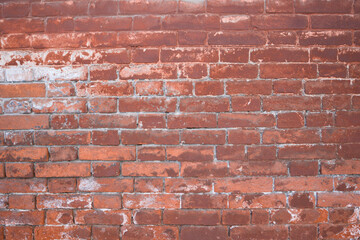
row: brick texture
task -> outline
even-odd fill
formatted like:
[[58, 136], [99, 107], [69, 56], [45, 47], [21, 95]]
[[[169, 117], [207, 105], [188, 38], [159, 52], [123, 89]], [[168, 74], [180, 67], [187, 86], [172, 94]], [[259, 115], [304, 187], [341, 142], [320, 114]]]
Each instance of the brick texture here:
[[272, 239], [277, 240], [360, 239], [360, 0], [354, 0], [29, 0], [0, 0], [0, 239], [33, 240], [67, 239], [120, 240], [225, 240]]

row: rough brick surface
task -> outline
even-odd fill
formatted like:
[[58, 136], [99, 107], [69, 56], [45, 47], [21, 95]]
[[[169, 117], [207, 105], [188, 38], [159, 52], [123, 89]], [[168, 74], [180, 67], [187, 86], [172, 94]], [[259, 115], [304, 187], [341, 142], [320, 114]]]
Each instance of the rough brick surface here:
[[0, 0], [0, 239], [33, 240], [61, 239], [128, 240], [223, 240], [272, 239], [277, 240], [360, 239], [360, 0], [67, 0]]

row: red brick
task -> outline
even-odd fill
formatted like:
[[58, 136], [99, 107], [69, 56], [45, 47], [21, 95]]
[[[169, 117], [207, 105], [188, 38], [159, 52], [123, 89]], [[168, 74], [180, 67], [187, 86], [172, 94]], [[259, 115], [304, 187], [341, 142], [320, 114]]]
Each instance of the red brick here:
[[79, 148], [79, 159], [82, 160], [90, 160], [111, 161], [120, 161], [135, 160], [135, 147], [124, 147], [122, 146], [118, 147], [112, 146], [104, 147], [88, 146], [84, 146]]
[[102, 208], [113, 209], [117, 209], [121, 208], [121, 196], [119, 195], [94, 195], [93, 200], [94, 208]]
[[302, 113], [296, 112], [289, 112], [287, 113], [280, 113], [278, 114], [277, 125], [280, 128], [300, 128], [304, 126], [304, 115], [303, 117]]
[[139, 194], [124, 194], [123, 197], [123, 204], [125, 208], [135, 209], [144, 208], [179, 208], [180, 206], [180, 196], [175, 194], [145, 194], [147, 195]]
[[227, 93], [231, 95], [236, 94], [257, 95], [267, 95], [271, 94], [272, 90], [272, 85], [271, 81], [258, 80], [250, 81], [246, 80], [248, 81], [228, 81], [226, 84]]
[[352, 144], [344, 144], [338, 147], [338, 156], [342, 159], [348, 159], [357, 158], [360, 156], [360, 152], [359, 145], [358, 143], [354, 143]]
[[333, 188], [333, 183], [332, 178], [322, 177], [312, 177], [308, 176], [310, 177], [295, 177], [281, 178], [275, 179], [275, 191], [331, 191]]
[[206, 15], [199, 14], [197, 15], [183, 14], [181, 15], [169, 15], [164, 17], [162, 21], [162, 28], [165, 30], [216, 30], [220, 29], [220, 20], [219, 16], [215, 15], [206, 14]]
[[314, 15], [312, 16], [311, 17], [311, 24], [313, 29], [359, 29], [358, 25], [360, 24], [360, 20], [359, 16], [353, 15], [355, 16], [351, 16], [327, 15]]
[[119, 4], [120, 8], [120, 12], [123, 14], [128, 14], [132, 15], [137, 14], [164, 14], [175, 13], [177, 8], [177, 1], [174, 0], [166, 1], [157, 0], [149, 2], [140, 2], [134, 1], [120, 0]]
[[123, 98], [119, 99], [119, 111], [122, 112], [174, 112], [176, 107], [176, 99], [172, 98], [166, 98], [160, 97], [156, 98], [146, 97], [141, 97], [139, 98]]
[[135, 239], [142, 239], [146, 240], [157, 239], [177, 239], [179, 232], [178, 228], [174, 226], [143, 226], [133, 225], [130, 225], [126, 226], [122, 226], [121, 229], [122, 235], [122, 239], [126, 240]]
[[337, 224], [346, 223], [356, 223], [358, 216], [357, 218], [358, 213], [356, 209], [334, 209], [329, 212], [329, 214], [330, 222], [333, 223]]
[[144, 147], [138, 147], [137, 150], [137, 156], [138, 160], [144, 161], [161, 160], [165, 160], [165, 147], [155, 147], [148, 146]]
[[152, 176], [159, 177], [175, 177], [179, 175], [179, 167], [178, 163], [156, 163], [146, 162], [142, 162], [140, 163], [123, 163], [122, 166], [122, 175], [125, 176], [135, 176], [154, 177]]
[[272, 191], [272, 179], [267, 177], [255, 177], [249, 178], [226, 178], [215, 180], [215, 192], [236, 193], [251, 193], [268, 192]]
[[321, 162], [321, 173], [324, 174], [349, 174], [347, 175], [353, 174], [357, 174], [358, 170], [357, 169], [360, 164], [358, 161], [354, 160], [339, 160], [335, 161], [325, 161]]
[[219, 209], [226, 208], [227, 204], [227, 195], [203, 195], [205, 194], [197, 195], [192, 194], [190, 195], [182, 195], [182, 208], [187, 209], [187, 208], [192, 209], [192, 208], [199, 209], [197, 208], [206, 209]]
[[3, 12], [4, 12], [3, 16], [6, 18], [12, 18], [23, 17], [27, 17], [30, 11], [30, 4], [28, 3], [19, 3], [15, 2], [11, 3], [11, 2], [3, 5]]
[[294, 94], [298, 95], [301, 94], [302, 90], [302, 81], [295, 80], [295, 81], [282, 80], [278, 80], [273, 82], [273, 89], [274, 93], [279, 94]]
[[140, 210], [135, 210], [133, 213], [133, 222], [136, 224], [160, 224], [161, 222], [161, 212], [160, 210], [142, 209], [138, 209]]
[[250, 212], [252, 212], [251, 223], [254, 224], [268, 224], [269, 222], [269, 212], [267, 210], [259, 209], [255, 209]]
[[121, 141], [123, 144], [130, 145], [152, 144], [170, 144], [174, 145], [179, 143], [179, 135], [178, 131], [174, 131], [154, 130], [140, 130], [128, 131], [126, 130], [121, 132]]
[[232, 30], [245, 30], [250, 29], [250, 27], [251, 21], [249, 16], [222, 16], [220, 20], [220, 25], [221, 29]]
[[321, 159], [334, 159], [336, 155], [336, 151], [335, 146], [329, 145], [298, 145], [296, 146], [288, 146], [280, 147], [278, 150], [278, 155], [279, 159], [304, 160]]
[[319, 76], [321, 77], [332, 78], [330, 77], [337, 78], [345, 78], [347, 74], [347, 68], [345, 65], [341, 64], [319, 64], [318, 67], [319, 72]]
[[177, 178], [169, 178], [165, 179], [165, 191], [171, 193], [195, 193], [210, 192], [212, 187], [211, 181], [210, 180], [200, 179], [193, 179], [181, 178], [183, 179]]
[[29, 84], [10, 84], [8, 85], [4, 84], [0, 84], [0, 97], [4, 98], [23, 97], [45, 97], [45, 92], [46, 94], [45, 88], [45, 84], [39, 83], [33, 83]]
[[282, 240], [288, 239], [288, 228], [283, 225], [273, 225], [269, 226], [265, 225], [260, 225], [256, 226], [239, 226], [231, 228], [230, 235], [231, 238], [235, 240], [246, 239], [268, 239], [270, 238]]
[[163, 215], [163, 222], [166, 224], [187, 225], [218, 225], [220, 222], [221, 218], [220, 213], [219, 211], [211, 210], [204, 211], [202, 210], [171, 210], [165, 209]]
[[232, 110], [235, 111], [260, 111], [261, 105], [261, 101], [260, 97], [248, 97], [236, 96], [232, 96], [231, 98], [231, 102]]
[[188, 161], [193, 162], [199, 161], [197, 162], [211, 161], [213, 160], [214, 150], [213, 152], [213, 147], [207, 146], [180, 146], [176, 147], [168, 147], [166, 148], [167, 156], [167, 160], [176, 161]]
[[120, 227], [118, 226], [94, 226], [92, 230], [93, 239], [96, 240], [109, 240], [107, 239], [119, 240], [120, 238]]
[[294, 130], [288, 129], [290, 130], [265, 130], [263, 133], [263, 143], [266, 144], [272, 144], [277, 143], [275, 144], [297, 143], [316, 143], [320, 142], [320, 136], [318, 131], [316, 130]]
[[261, 64], [260, 67], [260, 77], [263, 78], [315, 78], [317, 74], [316, 69], [316, 65], [310, 64]]
[[245, 195], [230, 195], [229, 200], [229, 207], [234, 209], [235, 208], [243, 208], [245, 209], [250, 208], [254, 209], [261, 208], [284, 208], [286, 205], [286, 196], [283, 194], [247, 194]]
[[159, 31], [141, 31], [139, 32], [120, 32], [117, 34], [117, 38], [116, 45], [124, 47], [132, 47], [130, 46], [136, 47], [163, 46], [175, 46], [177, 41], [177, 36], [175, 32], [163, 31], [165, 32]]
[[315, 127], [328, 126], [332, 126], [333, 124], [333, 114], [329, 113], [311, 113], [306, 116], [306, 120], [308, 128], [309, 127]]
[[208, 44], [211, 45], [239, 45], [260, 46], [265, 45], [266, 41], [266, 40], [265, 36], [263, 32], [253, 32], [249, 31], [233, 32], [228, 31], [226, 32], [210, 32], [208, 35]]
[[195, 238], [199, 240], [218, 239], [226, 239], [228, 236], [228, 232], [226, 227], [224, 226], [201, 227], [199, 226], [184, 226], [186, 227], [182, 227], [180, 237], [181, 240], [190, 240]]
[[8, 177], [20, 177], [25, 178], [34, 177], [34, 168], [32, 163], [7, 163], [5, 167], [6, 175]]
[[42, 19], [28, 18], [21, 18], [15, 19], [17, 18], [12, 18], [10, 19], [1, 19], [0, 24], [0, 31], [3, 33], [29, 33], [44, 32], [45, 27], [44, 26], [44, 22]]
[[120, 225], [129, 224], [129, 220], [131, 215], [130, 211], [126, 210], [114, 210], [110, 211], [102, 210], [79, 210], [78, 212], [77, 210], [77, 214], [75, 217], [75, 223], [77, 224], [98, 225]]
[[208, 68], [206, 64], [196, 63], [191, 63], [189, 64], [179, 64], [179, 70], [180, 78], [193, 79], [201, 79], [207, 76], [208, 76], [208, 72], [207, 68]]
[[216, 116], [213, 114], [202, 114], [198, 113], [194, 114], [190, 113], [192, 114], [184, 114], [180, 115], [176, 114], [168, 115], [168, 128], [172, 129], [181, 128], [211, 128], [216, 127]]
[[172, 82], [167, 82], [165, 83], [166, 89], [166, 95], [169, 96], [179, 96], [183, 95], [187, 96], [188, 95], [192, 95], [192, 91], [193, 87], [192, 82], [188, 81], [170, 81]]
[[355, 112], [357, 111], [351, 112], [339, 111], [338, 113], [337, 111], [335, 118], [335, 122], [337, 127], [356, 127], [360, 125], [360, 112]]
[[4, 135], [4, 145], [12, 146], [21, 145], [33, 145], [33, 133], [29, 131], [20, 131], [18, 132], [5, 132]]
[[48, 161], [48, 149], [45, 147], [1, 147], [0, 150], [0, 160], [3, 162], [37, 162]]
[[246, 225], [250, 223], [250, 211], [248, 210], [224, 210], [222, 216], [222, 223], [225, 225]]
[[75, 192], [76, 190], [76, 179], [74, 178], [51, 178], [50, 180], [49, 178], [48, 184], [49, 192], [56, 193], [62, 193]]
[[32, 47], [36, 49], [53, 48], [72, 48], [85, 47], [89, 47], [90, 43], [93, 44], [94, 44], [94, 39], [90, 42], [89, 39], [89, 35], [85, 33], [76, 33], [70, 32], [68, 33], [60, 33], [38, 34], [33, 34], [31, 35], [31, 39]]
[[79, 98], [73, 98], [71, 99], [34, 99], [32, 102], [32, 111], [36, 113], [83, 113], [87, 111], [86, 100]]
[[54, 129], [73, 129], [78, 128], [78, 119], [76, 115], [52, 115], [50, 124], [53, 130]]
[[331, 45], [351, 45], [352, 41], [351, 32], [345, 31], [307, 31], [309, 32], [304, 32], [298, 33], [299, 37], [299, 42], [301, 46], [320, 45], [328, 46]]
[[43, 225], [44, 223], [44, 212], [42, 211], [20, 211], [22, 212], [14, 211], [1, 211], [0, 214], [0, 222], [5, 225], [33, 225]]
[[308, 62], [309, 59], [308, 52], [306, 49], [281, 48], [268, 48], [266, 49], [256, 49], [252, 51], [250, 57], [251, 61], [256, 62]]
[[35, 196], [33, 195], [10, 195], [9, 198], [9, 206], [7, 206], [11, 209], [35, 209]]
[[61, 238], [65, 233], [68, 238], [73, 239], [90, 238], [91, 236], [91, 230], [90, 226], [78, 226], [75, 225], [71, 226], [37, 226], [34, 231], [35, 239], [45, 239], [43, 240], [57, 239]]
[[245, 159], [245, 150], [243, 146], [239, 145], [225, 145], [221, 146], [217, 146], [216, 148], [217, 154], [217, 158], [220, 160], [234, 160], [236, 161]]
[[292, 13], [294, 9], [294, 2], [291, 0], [267, 0], [266, 3], [266, 12], [269, 13]]
[[237, 78], [256, 78], [258, 74], [258, 70], [257, 66], [253, 65], [243, 64], [211, 64], [210, 67], [210, 77], [216, 79]]
[[77, 148], [75, 147], [51, 147], [50, 150], [50, 160], [53, 161], [68, 161], [77, 159]]
[[247, 154], [248, 160], [258, 161], [267, 160], [275, 160], [276, 158], [276, 148], [271, 146], [249, 146], [247, 149]]
[[246, 176], [282, 176], [287, 175], [288, 172], [286, 163], [277, 161], [259, 160], [261, 161], [246, 161], [238, 162], [236, 161], [230, 162], [230, 175], [233, 176], [243, 175]]
[[354, 207], [358, 205], [360, 200], [359, 195], [356, 193], [331, 192], [333, 193], [319, 193], [318, 196], [318, 201], [317, 206], [320, 207], [338, 207], [349, 208]]
[[220, 49], [220, 61], [223, 62], [232, 62], [243, 63], [247, 63], [249, 59], [249, 49], [245, 48], [224, 48]]
[[8, 34], [3, 36], [1, 40], [2, 46], [5, 49], [9, 49], [26, 48], [30, 48], [31, 44], [31, 40], [30, 36], [26, 34], [16, 33], [14, 34]]
[[195, 83], [195, 94], [199, 96], [206, 95], [223, 95], [224, 93], [224, 85], [222, 82], [214, 81], [206, 81], [204, 82], [199, 82]]
[[180, 0], [179, 2], [178, 11], [182, 13], [201, 13], [205, 12], [206, 2], [205, 0], [196, 1], [192, 1]]
[[134, 184], [135, 189], [134, 191], [138, 192], [151, 193], [155, 193], [162, 192], [163, 188], [163, 179], [161, 178], [136, 178], [135, 181], [135, 186]]
[[91, 140], [90, 136], [90, 132], [82, 131], [42, 131], [40, 132], [36, 132], [34, 136], [34, 141], [36, 145], [73, 145], [77, 144], [82, 145], [90, 144]]
[[291, 176], [314, 176], [318, 175], [318, 162], [316, 161], [307, 161], [305, 162], [290, 162], [289, 167], [289, 171]]
[[[289, 224], [287, 223], [296, 224], [310, 224], [327, 222], [328, 218], [328, 210], [324, 209], [280, 209], [273, 211], [271, 214], [271, 221], [272, 223], [281, 224]], [[297, 216], [297, 218], [293, 218], [292, 216]]]
[[315, 204], [315, 198], [314, 194], [310, 193], [293, 193], [289, 198], [289, 206], [292, 208], [314, 208]]
[[319, 1], [315, 0], [301, 1], [303, 0], [296, 0], [295, 3], [295, 12], [306, 13], [350, 13], [352, 8], [352, 3], [354, 3], [350, 0], [345, 0], [341, 2], [334, 0], [327, 1], [323, 0]]
[[228, 112], [230, 108], [230, 102], [228, 98], [222, 98], [218, 97], [215, 102], [215, 98], [209, 97], [202, 97], [200, 98], [191, 98], [181, 99], [180, 102], [180, 111], [185, 112]]
[[81, 115], [79, 120], [79, 124], [81, 128], [135, 128], [136, 126], [136, 117], [134, 116], [128, 115], [128, 116], [113, 114], [115, 115], [107, 115], [93, 114], [89, 114], [87, 115]]
[[15, 181], [11, 179], [0, 179], [0, 184], [1, 182], [0, 188], [0, 192], [3, 193], [28, 193], [45, 192], [47, 191], [46, 184], [46, 179], [39, 179], [34, 178], [30, 179], [18, 179]]
[[158, 49], [148, 48], [143, 48], [141, 49], [137, 48], [132, 51], [132, 61], [135, 63], [157, 63], [159, 60], [159, 51]]
[[107, 163], [94, 163], [92, 164], [93, 170], [93, 176], [98, 177], [104, 177], [119, 176], [120, 174], [120, 164], [118, 163], [114, 163], [111, 162]]
[[114, 31], [129, 30], [131, 29], [132, 19], [128, 17], [115, 17], [111, 16], [113, 17], [103, 17], [81, 18], [77, 18], [74, 20], [75, 30], [76, 31], [90, 32], [101, 31]]
[[196, 31], [179, 31], [178, 34], [178, 40], [180, 45], [190, 45], [188, 46], [195, 45], [204, 45], [207, 38], [207, 32], [203, 31], [198, 31], [194, 30]]
[[225, 144], [226, 133], [222, 130], [183, 130], [181, 134], [181, 141], [186, 144], [203, 144], [201, 145], [208, 144]]
[[35, 176], [38, 177], [83, 177], [90, 176], [91, 174], [91, 168], [89, 163], [40, 163], [36, 165], [35, 170]]
[[36, 17], [57, 16], [78, 16], [87, 15], [88, 9], [88, 3], [85, 1], [76, 1], [72, 2], [45, 2], [47, 3], [34, 2], [32, 5], [32, 10], [31, 15]]
[[336, 49], [326, 48], [314, 48], [310, 50], [310, 60], [313, 62], [336, 62], [337, 60], [337, 51]]
[[128, 178], [81, 178], [77, 183], [77, 187], [79, 191], [86, 192], [133, 192], [133, 180]]
[[228, 130], [228, 143], [231, 144], [247, 144], [245, 145], [252, 144], [259, 144], [260, 142], [260, 134], [258, 131], [254, 130], [247, 130], [235, 129], [233, 130]]
[[160, 16], [146, 15], [140, 15], [138, 16], [134, 16], [133, 19], [133, 30], [160, 30], [161, 28], [161, 18]]
[[113, 113], [117, 111], [117, 99], [113, 98], [93, 98], [88, 100], [88, 111], [92, 113], [98, 113], [96, 112], [103, 113]]
[[46, 22], [46, 26], [45, 31], [49, 33], [55, 33], [70, 32], [74, 30], [74, 23], [73, 18], [69, 17], [65, 18], [48, 18]]
[[297, 36], [295, 32], [287, 31], [270, 31], [268, 34], [268, 40], [270, 44], [277, 45], [281, 45], [285, 44], [289, 45], [290, 44], [295, 45], [296, 43]]
[[253, 114], [231, 113], [222, 113], [224, 114], [219, 114], [218, 121], [218, 126], [221, 127], [271, 127], [275, 126], [275, 117], [271, 114]]
[[296, 240], [313, 240], [317, 239], [318, 231], [317, 233], [317, 228], [316, 226], [308, 225], [292, 225], [290, 228], [290, 238]]
[[33, 237], [33, 228], [30, 226], [7, 226], [5, 230], [6, 239], [12, 240], [23, 239], [32, 239]]
[[139, 121], [138, 127], [146, 129], [157, 128], [165, 128], [166, 126], [166, 115], [164, 114], [144, 114], [138, 116], [138, 123]]
[[221, 1], [213, 0], [209, 0], [207, 4], [207, 11], [211, 13], [220, 13], [224, 14], [232, 13], [236, 14], [255, 13], [262, 13], [264, 10], [264, 2], [259, 0], [256, 0], [251, 2], [233, 1], [235, 2]]
[[77, 83], [76, 88], [77, 86], [77, 95], [80, 96], [125, 96], [132, 95], [133, 93], [133, 87], [130, 83], [126, 82], [115, 83], [99, 82], [92, 82], [88, 83]]
[[153, 81], [151, 82], [137, 82], [136, 85], [136, 93], [141, 96], [156, 95], [163, 95], [163, 82], [157, 81]]
[[273, 30], [280, 30], [289, 29], [293, 30], [302, 29], [306, 29], [308, 25], [308, 21], [306, 16], [302, 15], [257, 15], [252, 17], [251, 22], [252, 26], [256, 29]]
[[120, 138], [117, 130], [108, 130], [106, 131], [93, 131], [92, 134], [92, 143], [95, 145], [119, 145], [120, 143]]
[[184, 177], [206, 178], [219, 178], [224, 177], [228, 175], [228, 167], [226, 163], [224, 162], [219, 162], [195, 163], [185, 162], [181, 164], [181, 173], [180, 175]]
[[101, 15], [116, 15], [118, 12], [118, 2], [114, 1], [96, 1], [98, 2], [93, 2], [90, 4], [89, 11], [90, 15], [96, 16]]
[[263, 100], [263, 109], [266, 111], [291, 110], [320, 110], [321, 106], [321, 99], [318, 97], [311, 97], [289, 96], [271, 96], [273, 97], [268, 97], [264, 99]]
[[349, 66], [349, 76], [352, 78], [359, 78], [360, 76], [360, 64], [353, 64]]
[[91, 66], [90, 69], [90, 80], [116, 80], [117, 78], [116, 66], [106, 65], [106, 66], [99, 65], [95, 66]]
[[48, 86], [47, 90], [48, 92], [48, 97], [62, 97], [75, 96], [75, 89], [72, 83], [49, 83]]

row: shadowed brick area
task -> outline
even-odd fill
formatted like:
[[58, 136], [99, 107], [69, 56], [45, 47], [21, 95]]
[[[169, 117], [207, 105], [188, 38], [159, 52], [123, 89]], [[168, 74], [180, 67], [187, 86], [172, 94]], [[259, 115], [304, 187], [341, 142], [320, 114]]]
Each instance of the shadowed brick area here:
[[242, 240], [259, 239], [270, 240], [360, 239], [360, 0], [61, 0], [0, 0], [0, 239], [13, 240], [80, 240]]

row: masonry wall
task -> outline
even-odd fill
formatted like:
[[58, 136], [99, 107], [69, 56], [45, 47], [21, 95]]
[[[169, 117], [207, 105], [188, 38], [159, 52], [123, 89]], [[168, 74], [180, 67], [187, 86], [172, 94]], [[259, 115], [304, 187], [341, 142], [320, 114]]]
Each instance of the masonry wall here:
[[114, 239], [159, 240], [292, 239], [358, 239], [360, 235], [359, 209], [360, 203], [360, 0], [166, 0], [68, 1], [46, 0], [12, 1], [0, 0], [0, 30], [1, 34], [0, 71], [0, 239]]

